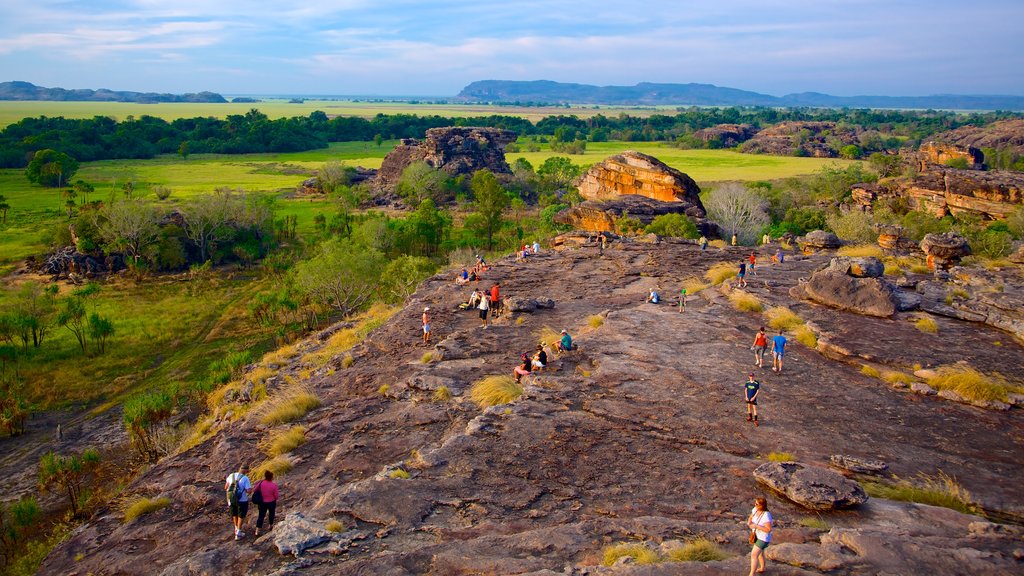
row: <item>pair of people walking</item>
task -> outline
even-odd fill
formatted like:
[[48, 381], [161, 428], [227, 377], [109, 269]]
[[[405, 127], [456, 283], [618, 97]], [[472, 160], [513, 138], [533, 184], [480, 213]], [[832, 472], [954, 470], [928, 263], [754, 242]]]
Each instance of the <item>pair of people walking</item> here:
[[238, 471], [228, 475], [225, 480], [225, 490], [233, 524], [235, 540], [242, 540], [246, 535], [243, 530], [249, 506], [250, 501], [254, 501], [258, 507], [258, 516], [256, 524], [255, 536], [259, 536], [266, 516], [268, 523], [268, 530], [272, 529], [275, 519], [277, 502], [279, 498], [279, 487], [273, 482], [274, 474], [269, 470], [264, 472], [264, 478], [253, 485], [248, 476], [249, 469], [248, 465], [242, 465]]

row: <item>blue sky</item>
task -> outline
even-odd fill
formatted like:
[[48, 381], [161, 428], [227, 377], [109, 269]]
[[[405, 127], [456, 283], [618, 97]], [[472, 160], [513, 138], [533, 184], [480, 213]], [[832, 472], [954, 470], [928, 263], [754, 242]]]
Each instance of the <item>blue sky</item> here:
[[931, 1], [747, 0], [690, 1], [464, 0], [295, 0], [288, 2], [257, 0], [0, 0], [0, 80], [24, 80], [45, 86], [171, 92], [210, 90], [226, 94], [321, 94], [454, 95], [469, 81], [487, 79], [528, 80], [543, 79], [604, 85], [628, 85], [643, 81], [709, 83], [778, 95], [814, 90], [839, 95], [1024, 94], [1024, 0]]

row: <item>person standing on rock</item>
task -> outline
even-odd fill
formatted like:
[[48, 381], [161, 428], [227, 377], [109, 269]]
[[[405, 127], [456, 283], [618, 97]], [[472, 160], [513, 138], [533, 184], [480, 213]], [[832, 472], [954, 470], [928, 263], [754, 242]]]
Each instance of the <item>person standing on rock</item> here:
[[431, 333], [431, 323], [430, 308], [426, 306], [423, 311], [422, 318], [423, 342], [425, 344], [429, 344]]
[[748, 422], [753, 421], [755, 426], [759, 426], [757, 410], [757, 400], [761, 384], [754, 378], [754, 373], [748, 374], [748, 380], [745, 384], [744, 393], [745, 400], [747, 407], [747, 412], [746, 419]]
[[765, 572], [766, 558], [765, 551], [772, 539], [772, 516], [767, 507], [766, 499], [762, 497], [757, 497], [747, 523], [748, 528], [752, 531], [755, 537], [751, 551], [751, 559], [749, 576]]
[[783, 365], [783, 360], [785, 351], [785, 347], [788, 341], [783, 334], [783, 330], [780, 329], [778, 335], [773, 338], [772, 348], [773, 360], [773, 371], [781, 373]]
[[488, 324], [489, 298], [481, 291], [480, 301], [477, 307], [482, 323], [482, 328], [486, 328]]
[[748, 270], [751, 275], [755, 275], [756, 252], [751, 252], [749, 259], [749, 263]]
[[501, 312], [500, 287], [498, 282], [495, 282], [492, 287], [490, 293], [490, 306], [492, 318], [497, 317]]
[[246, 535], [242, 530], [247, 513], [250, 495], [252, 488], [251, 482], [247, 475], [249, 469], [248, 465], [243, 464], [238, 471], [228, 475], [225, 481], [225, 489], [233, 522], [235, 540], [241, 540]]
[[686, 303], [687, 289], [683, 286], [680, 291], [679, 300], [679, 312], [682, 313], [685, 309]]
[[702, 235], [699, 240], [698, 242], [702, 251], [705, 251], [708, 245], [708, 239], [704, 236]]
[[539, 254], [540, 250], [540, 246], [539, 241], [534, 240], [536, 241], [533, 244], [533, 253], [535, 254]]
[[741, 260], [739, 264], [737, 276], [737, 287], [746, 287], [745, 274], [746, 276], [746, 261]]
[[733, 246], [737, 246], [738, 242], [738, 239], [736, 234], [734, 233], [731, 238], [731, 245]]
[[751, 349], [754, 353], [755, 360], [755, 364], [759, 367], [763, 368], [763, 359], [767, 346], [767, 341], [766, 330], [764, 326], [761, 326], [759, 331], [756, 335]]

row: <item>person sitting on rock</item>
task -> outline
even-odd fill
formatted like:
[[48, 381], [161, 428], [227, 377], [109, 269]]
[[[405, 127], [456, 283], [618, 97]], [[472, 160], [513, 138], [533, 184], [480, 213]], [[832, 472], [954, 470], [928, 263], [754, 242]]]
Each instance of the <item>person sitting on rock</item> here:
[[523, 353], [521, 357], [522, 363], [514, 369], [514, 375], [516, 383], [521, 383], [522, 377], [531, 373], [532, 363], [526, 353]]
[[660, 303], [660, 297], [656, 289], [651, 289], [650, 293], [645, 302], [649, 303], [656, 304]]
[[476, 308], [479, 304], [482, 297], [482, 293], [478, 290], [474, 290], [471, 295], [468, 301], [468, 308]]
[[547, 354], [545, 350], [543, 344], [539, 344], [535, 353], [532, 359], [532, 367], [538, 370], [542, 370], [546, 367], [547, 361]]
[[560, 334], [561, 334], [560, 340], [555, 344], [556, 349], [559, 353], [564, 352], [571, 351], [573, 348], [573, 341], [567, 330], [563, 329]]
[[470, 283], [469, 275], [468, 271], [466, 267], [462, 267], [461, 273], [457, 276], [455, 280], [457, 285], [464, 285]]
[[539, 241], [534, 240], [536, 241], [533, 243], [532, 250], [534, 254], [539, 254], [540, 250], [540, 246]]
[[469, 282], [473, 282], [477, 281], [479, 277], [478, 276], [476, 271], [475, 270], [470, 272], [469, 278]]

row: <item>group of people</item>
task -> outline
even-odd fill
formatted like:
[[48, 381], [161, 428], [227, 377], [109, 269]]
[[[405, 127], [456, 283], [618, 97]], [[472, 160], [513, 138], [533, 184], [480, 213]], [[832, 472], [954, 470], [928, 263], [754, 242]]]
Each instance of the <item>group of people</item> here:
[[238, 471], [230, 474], [226, 477], [224, 486], [233, 523], [234, 535], [235, 540], [242, 540], [246, 535], [243, 530], [249, 506], [250, 501], [256, 502], [258, 509], [258, 515], [255, 532], [255, 536], [259, 536], [264, 524], [265, 516], [268, 521], [267, 530], [271, 530], [275, 521], [276, 507], [279, 496], [279, 486], [273, 481], [274, 473], [268, 470], [264, 472], [264, 478], [253, 485], [248, 477], [249, 467], [243, 464]]
[[[521, 362], [513, 369], [513, 375], [517, 383], [521, 383], [523, 376], [529, 375], [536, 370], [544, 370], [548, 364], [548, 356], [546, 348], [547, 344], [542, 341], [537, 347], [532, 357], [525, 353], [521, 355]], [[573, 341], [567, 330], [563, 329], [560, 333], [560, 339], [552, 343], [552, 347], [555, 352], [559, 354], [573, 349]]]
[[540, 251], [540, 245], [538, 241], [536, 241], [531, 245], [524, 244], [517, 252], [517, 261], [521, 261], [525, 260], [528, 255], [533, 254], [538, 254]]

